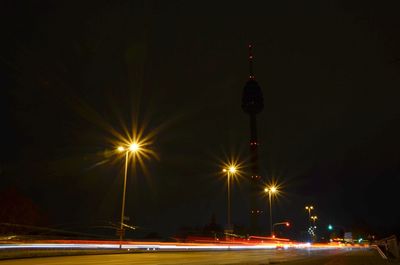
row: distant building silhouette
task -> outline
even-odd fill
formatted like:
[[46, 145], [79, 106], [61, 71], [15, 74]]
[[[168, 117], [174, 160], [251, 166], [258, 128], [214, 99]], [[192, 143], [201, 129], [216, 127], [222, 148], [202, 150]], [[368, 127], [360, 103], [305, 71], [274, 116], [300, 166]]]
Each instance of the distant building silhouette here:
[[217, 224], [215, 214], [213, 213], [211, 217], [210, 223], [204, 226], [203, 231], [203, 235], [206, 236], [217, 237], [217, 235], [222, 235], [224, 230], [223, 229], [221, 225]]
[[16, 234], [28, 234], [33, 232], [24, 226], [34, 226], [43, 224], [46, 218], [42, 213], [39, 208], [32, 200], [32, 199], [23, 194], [18, 190], [14, 187], [10, 187], [0, 192], [0, 234], [7, 234], [11, 233]]

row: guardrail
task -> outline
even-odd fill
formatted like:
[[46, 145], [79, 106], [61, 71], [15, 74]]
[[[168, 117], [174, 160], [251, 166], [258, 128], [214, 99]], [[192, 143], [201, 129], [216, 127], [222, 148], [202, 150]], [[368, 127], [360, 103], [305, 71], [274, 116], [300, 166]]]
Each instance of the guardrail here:
[[378, 251], [381, 255], [383, 257], [381, 253], [383, 253], [387, 260], [388, 259], [399, 259], [400, 254], [399, 253], [398, 243], [397, 239], [395, 235], [392, 235], [392, 236], [378, 240], [376, 243], [376, 247]]

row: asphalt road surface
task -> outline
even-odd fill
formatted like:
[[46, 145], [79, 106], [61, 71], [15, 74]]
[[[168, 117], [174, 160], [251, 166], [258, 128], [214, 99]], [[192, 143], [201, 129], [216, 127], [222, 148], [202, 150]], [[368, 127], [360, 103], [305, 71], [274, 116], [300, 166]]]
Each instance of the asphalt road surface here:
[[236, 251], [204, 251], [182, 252], [158, 252], [104, 255], [68, 256], [59, 257], [37, 258], [6, 260], [0, 261], [0, 265], [15, 265], [38, 264], [45, 265], [75, 265], [79, 264], [90, 265], [140, 265], [145, 264], [170, 265], [174, 264], [191, 265], [210, 264], [214, 265], [225, 264], [239, 264], [254, 265], [277, 264], [315, 265], [319, 264], [330, 265], [374, 265], [387, 264], [374, 250], [333, 249], [329, 250], [258, 250]]

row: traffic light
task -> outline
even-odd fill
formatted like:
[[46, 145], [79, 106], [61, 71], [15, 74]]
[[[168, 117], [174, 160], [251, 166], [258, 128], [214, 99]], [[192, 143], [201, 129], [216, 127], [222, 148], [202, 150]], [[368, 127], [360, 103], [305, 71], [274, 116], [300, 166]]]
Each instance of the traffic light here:
[[333, 227], [330, 223], [328, 226], [328, 230], [333, 230]]

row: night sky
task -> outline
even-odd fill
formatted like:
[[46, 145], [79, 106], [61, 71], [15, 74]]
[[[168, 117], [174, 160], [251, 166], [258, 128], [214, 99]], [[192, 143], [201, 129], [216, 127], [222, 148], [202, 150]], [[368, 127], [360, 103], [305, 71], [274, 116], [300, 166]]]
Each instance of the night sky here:
[[[290, 220], [296, 233], [306, 226], [307, 216], [303, 206], [313, 204], [322, 226], [330, 223], [348, 227], [362, 226], [377, 234], [385, 235], [400, 231], [399, 191], [400, 187], [400, 107], [400, 20], [396, 1], [217, 1], [103, 1], [2, 1], [0, 5], [1, 25], [0, 81], [2, 126], [0, 172], [0, 195], [14, 188], [35, 203], [46, 218], [46, 225], [73, 223], [87, 224], [119, 220], [124, 158], [111, 153], [118, 141], [114, 131], [124, 134], [124, 128], [139, 127], [147, 134], [154, 134], [152, 148], [158, 156], [145, 161], [147, 170], [139, 169], [128, 177], [127, 211], [131, 224], [165, 235], [172, 235], [182, 226], [205, 226], [214, 213], [219, 224], [226, 224], [226, 184], [220, 163], [233, 156], [248, 162], [249, 117], [241, 110], [242, 89], [248, 79], [247, 43], [253, 43], [255, 56], [255, 76], [264, 93], [264, 110], [259, 114], [260, 168], [265, 181], [274, 179], [281, 183], [284, 194], [274, 202], [275, 221]], [[248, 226], [248, 186], [242, 178], [234, 184], [232, 218], [234, 223]], [[268, 224], [266, 216], [261, 221]]]

